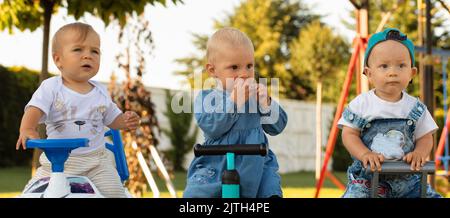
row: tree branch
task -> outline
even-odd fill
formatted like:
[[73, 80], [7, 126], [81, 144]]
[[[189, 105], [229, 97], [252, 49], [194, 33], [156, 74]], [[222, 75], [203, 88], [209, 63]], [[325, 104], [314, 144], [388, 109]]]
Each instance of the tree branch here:
[[445, 10], [446, 9], [447, 12], [450, 13], [450, 10], [446, 4], [441, 0], [437, 0], [442, 6]]

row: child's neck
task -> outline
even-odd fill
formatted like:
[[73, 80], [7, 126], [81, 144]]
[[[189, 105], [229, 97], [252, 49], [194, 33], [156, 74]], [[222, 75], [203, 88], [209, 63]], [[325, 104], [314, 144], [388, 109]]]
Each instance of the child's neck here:
[[392, 102], [397, 102], [402, 99], [403, 93], [403, 92], [393, 94], [384, 92], [376, 89], [375, 88], [374, 92], [376, 96], [385, 101]]
[[68, 78], [62, 77], [63, 83], [66, 87], [78, 93], [82, 94], [86, 94], [90, 92], [93, 88], [93, 85], [87, 81], [81, 82], [76, 81]]

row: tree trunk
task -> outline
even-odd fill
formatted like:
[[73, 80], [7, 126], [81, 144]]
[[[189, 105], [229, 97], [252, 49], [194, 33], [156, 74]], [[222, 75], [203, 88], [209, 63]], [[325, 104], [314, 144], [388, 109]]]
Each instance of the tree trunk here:
[[321, 100], [322, 94], [322, 82], [319, 78], [319, 81], [317, 82], [316, 99], [316, 148], [315, 175], [316, 181], [318, 181], [320, 176], [321, 166], [321, 160], [322, 140], [322, 125], [321, 127], [322, 119], [321, 114], [322, 108], [321, 110], [322, 104], [322, 98]]
[[[49, 42], [50, 22], [54, 7], [54, 2], [51, 0], [47, 0], [43, 2], [44, 8], [44, 19], [43, 38], [42, 59], [41, 72], [39, 78], [39, 84], [44, 80], [49, 77], [48, 70], [48, 58]], [[36, 170], [39, 165], [39, 157], [43, 150], [38, 149], [34, 149], [32, 161], [32, 168], [31, 173], [33, 177]], [[45, 129], [45, 125], [42, 124], [38, 126], [38, 131], [41, 138], [46, 138]]]

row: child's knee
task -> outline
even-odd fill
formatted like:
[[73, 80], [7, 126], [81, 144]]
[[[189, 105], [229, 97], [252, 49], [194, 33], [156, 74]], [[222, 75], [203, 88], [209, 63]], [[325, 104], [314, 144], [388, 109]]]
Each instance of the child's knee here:
[[343, 194], [342, 198], [368, 198], [370, 197], [370, 193], [368, 188], [358, 187], [354, 187], [354, 186], [352, 187], [348, 187], [344, 194]]
[[127, 198], [126, 194], [125, 193], [125, 189], [122, 187], [118, 188], [116, 188], [104, 190], [99, 190], [102, 195], [106, 198]]
[[193, 174], [188, 179], [188, 183], [191, 184], [196, 185], [209, 184], [219, 182], [220, 176], [219, 178], [218, 170], [213, 167], [207, 166], [202, 165], [204, 164], [197, 164], [195, 167]]
[[110, 175], [103, 175], [99, 177], [91, 178], [92, 181], [102, 195], [108, 198], [125, 198], [126, 196], [125, 192], [125, 188], [121, 182], [119, 176], [117, 176], [109, 174]]
[[370, 196], [370, 184], [369, 180], [361, 178], [357, 178], [359, 179], [353, 179], [351, 180], [349, 185], [348, 185], [346, 190], [342, 197], [345, 198], [369, 198]]
[[220, 181], [215, 183], [205, 184], [196, 184], [188, 183], [183, 193], [183, 198], [220, 198], [221, 196], [221, 185]]

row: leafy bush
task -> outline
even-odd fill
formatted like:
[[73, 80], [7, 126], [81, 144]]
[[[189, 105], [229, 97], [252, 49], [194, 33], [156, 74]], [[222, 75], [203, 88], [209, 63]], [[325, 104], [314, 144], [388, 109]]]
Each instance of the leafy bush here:
[[19, 133], [19, 128], [25, 105], [27, 104], [35, 90], [38, 88], [39, 79], [39, 75], [37, 71], [33, 71], [22, 67], [7, 67], [0, 66], [0, 80], [2, 83], [0, 86], [0, 161], [0, 167], [4, 167], [30, 164], [32, 154], [32, 150], [20, 151], [15, 151], [15, 146]]

